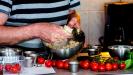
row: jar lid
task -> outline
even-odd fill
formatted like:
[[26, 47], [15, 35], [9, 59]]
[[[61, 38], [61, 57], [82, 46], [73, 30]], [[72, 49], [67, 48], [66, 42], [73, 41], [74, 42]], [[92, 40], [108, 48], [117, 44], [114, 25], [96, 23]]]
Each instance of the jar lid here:
[[87, 50], [91, 51], [96, 51], [96, 49], [92, 49], [94, 48], [90, 49]]
[[70, 61], [69, 64], [79, 64], [78, 61]]

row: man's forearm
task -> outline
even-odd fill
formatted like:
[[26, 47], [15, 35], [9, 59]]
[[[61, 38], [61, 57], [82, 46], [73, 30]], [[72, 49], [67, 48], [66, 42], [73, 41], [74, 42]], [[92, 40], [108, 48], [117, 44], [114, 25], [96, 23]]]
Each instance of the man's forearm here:
[[30, 26], [16, 27], [10, 27], [4, 26], [0, 26], [0, 45], [12, 45], [22, 41], [25, 40], [31, 39], [36, 37], [34, 31], [30, 30], [33, 28]]

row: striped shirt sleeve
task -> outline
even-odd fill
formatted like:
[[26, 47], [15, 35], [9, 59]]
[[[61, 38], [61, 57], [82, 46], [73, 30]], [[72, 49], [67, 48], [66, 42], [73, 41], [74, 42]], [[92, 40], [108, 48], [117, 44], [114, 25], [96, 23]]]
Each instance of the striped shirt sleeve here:
[[79, 8], [80, 4], [80, 0], [70, 0], [70, 8], [71, 10], [75, 10]]
[[4, 13], [8, 15], [10, 14], [12, 6], [12, 1], [10, 0], [0, 0], [0, 12]]

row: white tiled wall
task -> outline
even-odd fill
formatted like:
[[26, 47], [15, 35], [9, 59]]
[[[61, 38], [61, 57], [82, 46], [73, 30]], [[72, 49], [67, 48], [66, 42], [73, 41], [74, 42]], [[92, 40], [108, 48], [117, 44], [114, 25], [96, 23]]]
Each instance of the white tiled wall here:
[[[83, 30], [84, 31], [86, 36], [86, 40], [89, 44], [94, 45], [95, 45], [99, 44], [99, 40], [98, 42], [99, 37], [103, 36], [104, 30], [105, 21], [104, 14], [104, 7], [105, 3], [113, 2], [118, 1], [120, 0], [80, 0], [81, 2], [81, 7], [79, 11], [81, 15], [81, 26]], [[123, 0], [121, 1], [133, 2], [133, 0]]]

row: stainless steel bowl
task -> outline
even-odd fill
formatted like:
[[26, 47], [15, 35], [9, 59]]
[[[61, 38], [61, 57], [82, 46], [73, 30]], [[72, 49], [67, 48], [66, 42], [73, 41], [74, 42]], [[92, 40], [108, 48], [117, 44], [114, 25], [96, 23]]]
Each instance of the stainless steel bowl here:
[[82, 41], [78, 46], [76, 46], [73, 48], [64, 48], [57, 50], [59, 49], [51, 49], [52, 54], [53, 53], [58, 57], [62, 59], [66, 59], [71, 57], [78, 53], [78, 51], [80, 51], [82, 47], [83, 43]]
[[91, 49], [87, 49], [89, 57], [90, 56], [98, 55], [100, 53], [98, 49], [90, 48]]
[[123, 45], [115, 45], [107, 47], [109, 48], [109, 52], [112, 57], [119, 57], [119, 59], [126, 60], [128, 57], [129, 53], [133, 48], [133, 46]]
[[[83, 32], [81, 30], [78, 34], [74, 28], [73, 34], [73, 38], [70, 38], [73, 40], [79, 42], [79, 44], [73, 47], [69, 48], [65, 48], [65, 47], [58, 49], [54, 49], [50, 48], [50, 50], [53, 54], [57, 56], [57, 58], [63, 59], [67, 59], [73, 56], [78, 53], [81, 49], [83, 45], [85, 40], [85, 36]], [[44, 44], [44, 46], [46, 46], [45, 42], [43, 42]], [[68, 42], [70, 41], [69, 39]], [[67, 45], [67, 44], [66, 43], [66, 45]]]

